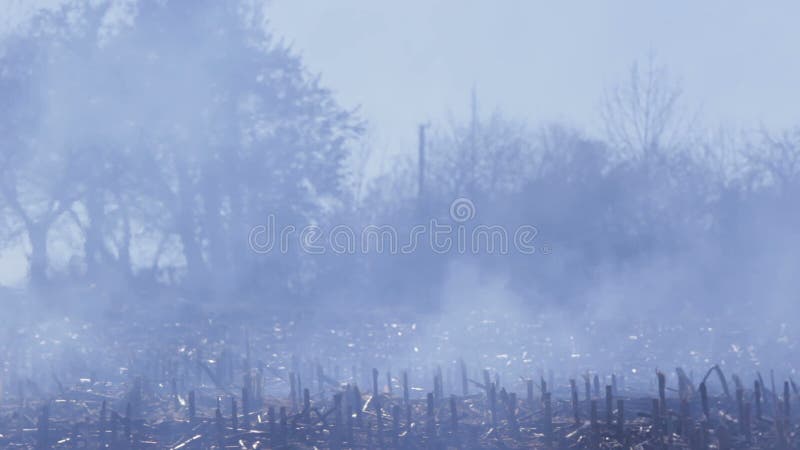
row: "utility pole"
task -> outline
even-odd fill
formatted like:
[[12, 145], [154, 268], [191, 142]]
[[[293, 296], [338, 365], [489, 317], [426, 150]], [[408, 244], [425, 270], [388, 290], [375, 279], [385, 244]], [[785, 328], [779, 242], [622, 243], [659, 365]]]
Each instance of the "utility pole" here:
[[424, 194], [425, 165], [425, 125], [420, 123], [419, 127], [418, 142], [418, 174], [419, 178], [418, 183], [418, 196], [421, 200]]
[[420, 124], [418, 133], [418, 199], [420, 208], [422, 208], [424, 199], [425, 163], [425, 131], [426, 125]]
[[474, 84], [471, 91], [471, 107], [470, 130], [469, 157], [469, 175], [466, 194], [469, 195], [473, 195], [476, 181], [476, 167], [478, 158], [477, 153], [478, 116], [477, 92]]

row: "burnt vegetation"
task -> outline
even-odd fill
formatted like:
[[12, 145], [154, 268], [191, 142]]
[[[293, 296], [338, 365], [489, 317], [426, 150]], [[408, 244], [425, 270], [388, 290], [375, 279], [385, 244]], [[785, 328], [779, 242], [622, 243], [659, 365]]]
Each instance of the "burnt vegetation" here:
[[[483, 316], [476, 313], [465, 325], [481, 346], [461, 358], [446, 357], [454, 351], [447, 337], [455, 338], [456, 330], [446, 325], [422, 326], [410, 322], [382, 323], [358, 316], [359, 330], [341, 326], [342, 321], [300, 316], [281, 319], [269, 315], [257, 320], [222, 314], [204, 319], [184, 314], [160, 323], [134, 312], [128, 319], [109, 322], [111, 329], [95, 330], [83, 323], [58, 324], [63, 337], [50, 328], [21, 330], [5, 340], [0, 413], [0, 442], [4, 448], [113, 448], [117, 449], [304, 448], [599, 448], [684, 449], [793, 448], [798, 444], [797, 386], [782, 364], [777, 372], [752, 365], [752, 357], [770, 348], [750, 348], [750, 356], [739, 355], [726, 344], [722, 350], [703, 352], [688, 368], [657, 369], [640, 363], [652, 352], [642, 342], [621, 348], [588, 341], [586, 356], [564, 355], [553, 349], [544, 327], [522, 339], [522, 331], [499, 322], [476, 320]], [[641, 333], [641, 341], [663, 346], [690, 331], [682, 328]], [[591, 366], [613, 352], [620, 354], [616, 370], [594, 371]], [[508, 354], [483, 353], [485, 348], [522, 348], [522, 352]], [[725, 342], [732, 337], [696, 334], [691, 339]], [[673, 349], [674, 354], [653, 355], [662, 360], [678, 359], [684, 350]], [[721, 358], [722, 365], [703, 366], [710, 357]]]

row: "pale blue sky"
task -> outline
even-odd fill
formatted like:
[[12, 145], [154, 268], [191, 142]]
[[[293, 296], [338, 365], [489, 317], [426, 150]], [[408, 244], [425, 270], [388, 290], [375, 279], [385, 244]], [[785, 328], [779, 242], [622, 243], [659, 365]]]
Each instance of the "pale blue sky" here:
[[800, 26], [800, 2], [692, 1], [545, 1], [462, 1], [274, 0], [271, 7], [272, 26], [301, 52], [311, 70], [322, 73], [324, 83], [334, 89], [346, 105], [361, 105], [364, 116], [372, 122], [380, 145], [390, 148], [414, 148], [416, 123], [446, 118], [449, 111], [459, 114], [467, 110], [471, 85], [476, 85], [483, 110], [500, 109], [509, 115], [528, 120], [562, 120], [587, 129], [598, 128], [598, 109], [604, 87], [624, 77], [634, 58], [645, 59], [651, 51], [682, 81], [687, 98], [711, 125], [786, 127], [800, 122]]

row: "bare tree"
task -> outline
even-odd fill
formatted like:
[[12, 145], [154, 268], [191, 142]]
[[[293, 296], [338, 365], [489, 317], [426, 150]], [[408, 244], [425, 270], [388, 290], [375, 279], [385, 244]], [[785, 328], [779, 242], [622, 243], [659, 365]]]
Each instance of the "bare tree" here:
[[431, 145], [430, 157], [432, 177], [436, 179], [443, 200], [449, 201], [458, 196], [465, 195], [469, 196], [484, 195], [490, 198], [519, 190], [527, 177], [532, 175], [536, 162], [534, 139], [524, 123], [510, 119], [496, 112], [483, 119], [479, 115], [477, 96], [473, 90], [471, 102], [471, 112], [469, 121], [462, 123], [453, 121], [449, 128], [434, 134]]
[[690, 128], [686, 113], [681, 104], [682, 90], [680, 83], [671, 79], [665, 67], [657, 64], [652, 54], [643, 68], [637, 61], [632, 64], [628, 77], [625, 81], [606, 90], [602, 107], [602, 116], [609, 143], [626, 157], [645, 158], [680, 147], [689, 134]]
[[758, 133], [759, 137], [756, 144], [749, 146], [746, 157], [751, 169], [755, 172], [754, 177], [761, 184], [771, 185], [781, 190], [790, 190], [800, 181], [800, 126], [777, 133], [762, 128]]

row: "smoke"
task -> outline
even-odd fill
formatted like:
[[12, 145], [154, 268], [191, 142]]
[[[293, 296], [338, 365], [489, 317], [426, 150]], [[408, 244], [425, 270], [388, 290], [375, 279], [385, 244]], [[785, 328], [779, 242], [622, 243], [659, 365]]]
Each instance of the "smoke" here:
[[[360, 383], [370, 368], [411, 369], [416, 383], [427, 384], [436, 365], [455, 374], [463, 358], [473, 379], [481, 381], [483, 369], [520, 381], [556, 371], [562, 380], [592, 371], [623, 374], [647, 384], [654, 370], [684, 367], [698, 375], [715, 363], [739, 372], [767, 366], [792, 374], [798, 331], [799, 216], [795, 212], [798, 173], [793, 164], [800, 151], [798, 132], [768, 133], [735, 144], [730, 163], [711, 158], [715, 142], [648, 117], [646, 125], [678, 138], [655, 142], [651, 135], [629, 137], [641, 122], [644, 80], [663, 89], [650, 106], [672, 118], [681, 111], [669, 109], [682, 93], [659, 69], [640, 74], [636, 64], [611, 103], [614, 137], [590, 136], [565, 126], [542, 126], [479, 111], [474, 90], [470, 118], [447, 128], [437, 124], [418, 156], [389, 161], [377, 176], [358, 112], [344, 110], [305, 60], [269, 32], [261, 2], [104, 2], [47, 2], [36, 12], [24, 2], [8, 3], [15, 24], [3, 23], [0, 79], [6, 107], [3, 112], [0, 284], [11, 284], [7, 331], [44, 360], [58, 353], [87, 363], [73, 375], [100, 361], [119, 368], [122, 357], [110, 362], [99, 353], [124, 349], [127, 338], [138, 355], [166, 336], [178, 348], [240, 348], [249, 329], [264, 359], [284, 371], [299, 354], [357, 372]], [[392, 226], [406, 237], [414, 226], [442, 218], [441, 224], [500, 225], [511, 235], [520, 225], [535, 226], [537, 252], [531, 255], [438, 254], [427, 247], [407, 256], [368, 253], [318, 256], [298, 251], [260, 256], [247, 247], [248, 232], [272, 213], [289, 226]], [[477, 205], [477, 215], [453, 216], [455, 199]], [[201, 333], [224, 337], [208, 345]], [[375, 80], [392, 90], [395, 80]]]

